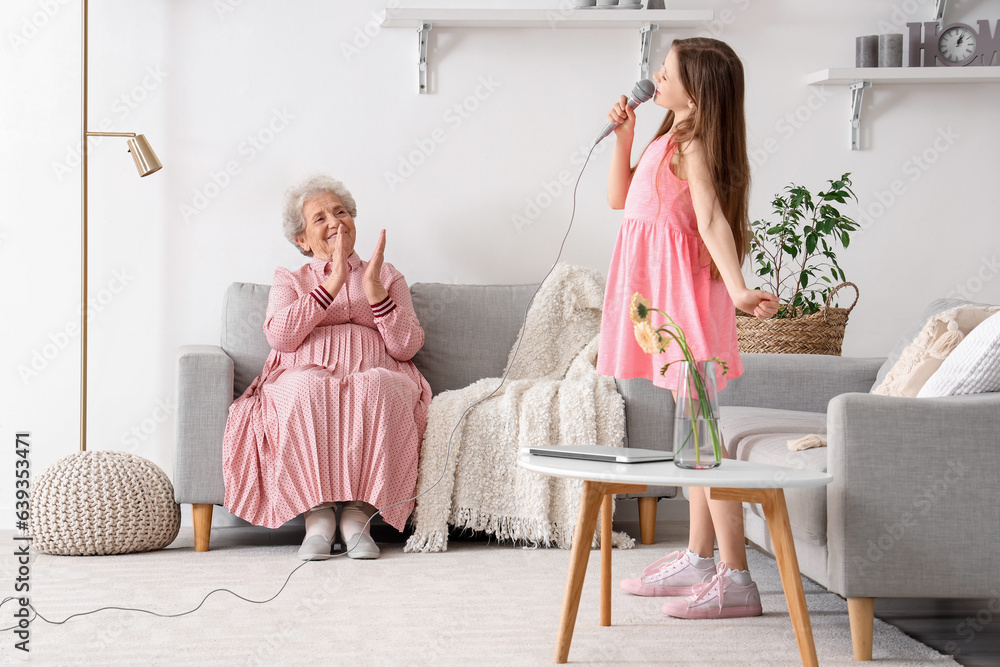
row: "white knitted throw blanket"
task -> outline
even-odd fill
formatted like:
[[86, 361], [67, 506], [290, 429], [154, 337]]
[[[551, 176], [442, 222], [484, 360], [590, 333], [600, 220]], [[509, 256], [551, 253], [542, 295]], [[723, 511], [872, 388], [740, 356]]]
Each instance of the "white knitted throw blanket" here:
[[[519, 468], [516, 463], [520, 446], [599, 444], [622, 446], [624, 437], [624, 404], [612, 378], [595, 373], [604, 289], [604, 277], [590, 269], [559, 264], [542, 286], [531, 305], [513, 366], [510, 360], [517, 343], [508, 357], [508, 378], [495, 394], [470, 410], [456, 429], [456, 423], [469, 405], [491, 394], [500, 384], [500, 378], [485, 378], [463, 389], [443, 392], [432, 400], [420, 456], [418, 493], [428, 492], [417, 499], [412, 518], [414, 532], [405, 545], [406, 552], [435, 552], [447, 550], [448, 525], [485, 532], [503, 541], [567, 548], [571, 546], [583, 481], [551, 477]], [[613, 546], [631, 548], [635, 541], [624, 533], [614, 533]], [[600, 531], [596, 531], [591, 544], [596, 547]]]

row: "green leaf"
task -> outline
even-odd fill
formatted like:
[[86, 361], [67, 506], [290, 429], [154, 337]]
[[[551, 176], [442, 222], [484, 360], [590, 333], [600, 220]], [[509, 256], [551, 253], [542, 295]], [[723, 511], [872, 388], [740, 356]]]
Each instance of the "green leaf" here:
[[[858, 199], [851, 189], [850, 172], [840, 178], [827, 181], [829, 186], [813, 194], [806, 186], [790, 183], [774, 196], [771, 203], [778, 220], [756, 220], [752, 223], [751, 252], [754, 257], [754, 270], [757, 275], [774, 281], [775, 285], [767, 287], [784, 298], [790, 290], [789, 282], [796, 282], [790, 299], [779, 308], [779, 316], [784, 313], [792, 317], [815, 311], [824, 304], [825, 294], [814, 288], [822, 285], [825, 289], [845, 273], [836, 262], [835, 246], [848, 247], [851, 233], [860, 228], [857, 222], [842, 215], [837, 206], [847, 203], [848, 198]], [[779, 282], [776, 266], [781, 266], [784, 271]]]

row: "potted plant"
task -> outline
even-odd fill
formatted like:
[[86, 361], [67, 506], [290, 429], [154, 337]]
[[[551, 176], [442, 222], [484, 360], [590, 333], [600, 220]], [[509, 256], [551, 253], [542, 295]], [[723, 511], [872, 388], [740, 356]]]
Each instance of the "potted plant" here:
[[848, 282], [837, 260], [836, 248], [849, 246], [851, 232], [858, 230], [858, 223], [841, 213], [837, 206], [857, 198], [851, 187], [850, 173], [846, 173], [838, 179], [829, 181], [829, 188], [814, 195], [804, 186], [791, 184], [773, 198], [772, 205], [776, 220], [755, 220], [751, 226], [751, 250], [756, 274], [764, 279], [762, 287], [777, 295], [781, 304], [774, 319], [762, 321], [739, 312], [737, 320], [741, 352], [787, 352], [839, 354], [847, 317], [854, 304], [847, 308], [830, 308], [830, 298], [844, 285], [856, 286]]

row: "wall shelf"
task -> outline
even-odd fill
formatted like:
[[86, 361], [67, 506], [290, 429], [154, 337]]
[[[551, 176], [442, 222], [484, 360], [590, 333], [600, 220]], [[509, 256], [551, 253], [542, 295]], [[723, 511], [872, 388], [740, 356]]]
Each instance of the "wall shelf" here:
[[807, 83], [811, 85], [819, 84], [848, 85], [864, 81], [882, 84], [1000, 82], [1000, 67], [976, 67], [933, 67], [859, 68], [834, 68], [817, 71], [807, 76]]
[[654, 10], [638, 9], [632, 10], [588, 9], [576, 10], [544, 9], [400, 9], [388, 11], [381, 23], [384, 28], [419, 28], [422, 24], [431, 23], [434, 27], [463, 28], [640, 28], [648, 24], [655, 24], [661, 27], [692, 27], [714, 18], [714, 10]]
[[892, 68], [830, 68], [811, 73], [805, 78], [808, 85], [828, 84], [833, 85], [849, 85], [852, 94], [851, 107], [851, 150], [858, 150], [860, 146], [860, 121], [864, 89], [879, 84], [988, 83], [1000, 83], [1000, 67], [902, 67]]
[[692, 28], [714, 20], [714, 10], [580, 9], [505, 9], [501, 8], [475, 9], [394, 8], [386, 10], [381, 22], [382, 28], [401, 28], [416, 29], [418, 33], [418, 93], [428, 93], [427, 66], [428, 35], [432, 28], [583, 29], [638, 29], [640, 38], [640, 79], [648, 78], [648, 64], [651, 33], [659, 28]]

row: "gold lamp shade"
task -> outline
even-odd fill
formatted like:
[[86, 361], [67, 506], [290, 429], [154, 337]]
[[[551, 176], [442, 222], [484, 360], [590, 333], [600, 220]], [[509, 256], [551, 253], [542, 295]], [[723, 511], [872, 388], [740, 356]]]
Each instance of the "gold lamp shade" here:
[[148, 141], [142, 133], [128, 140], [128, 148], [133, 158], [140, 177], [143, 177], [155, 172], [162, 168], [162, 164], [151, 147]]

